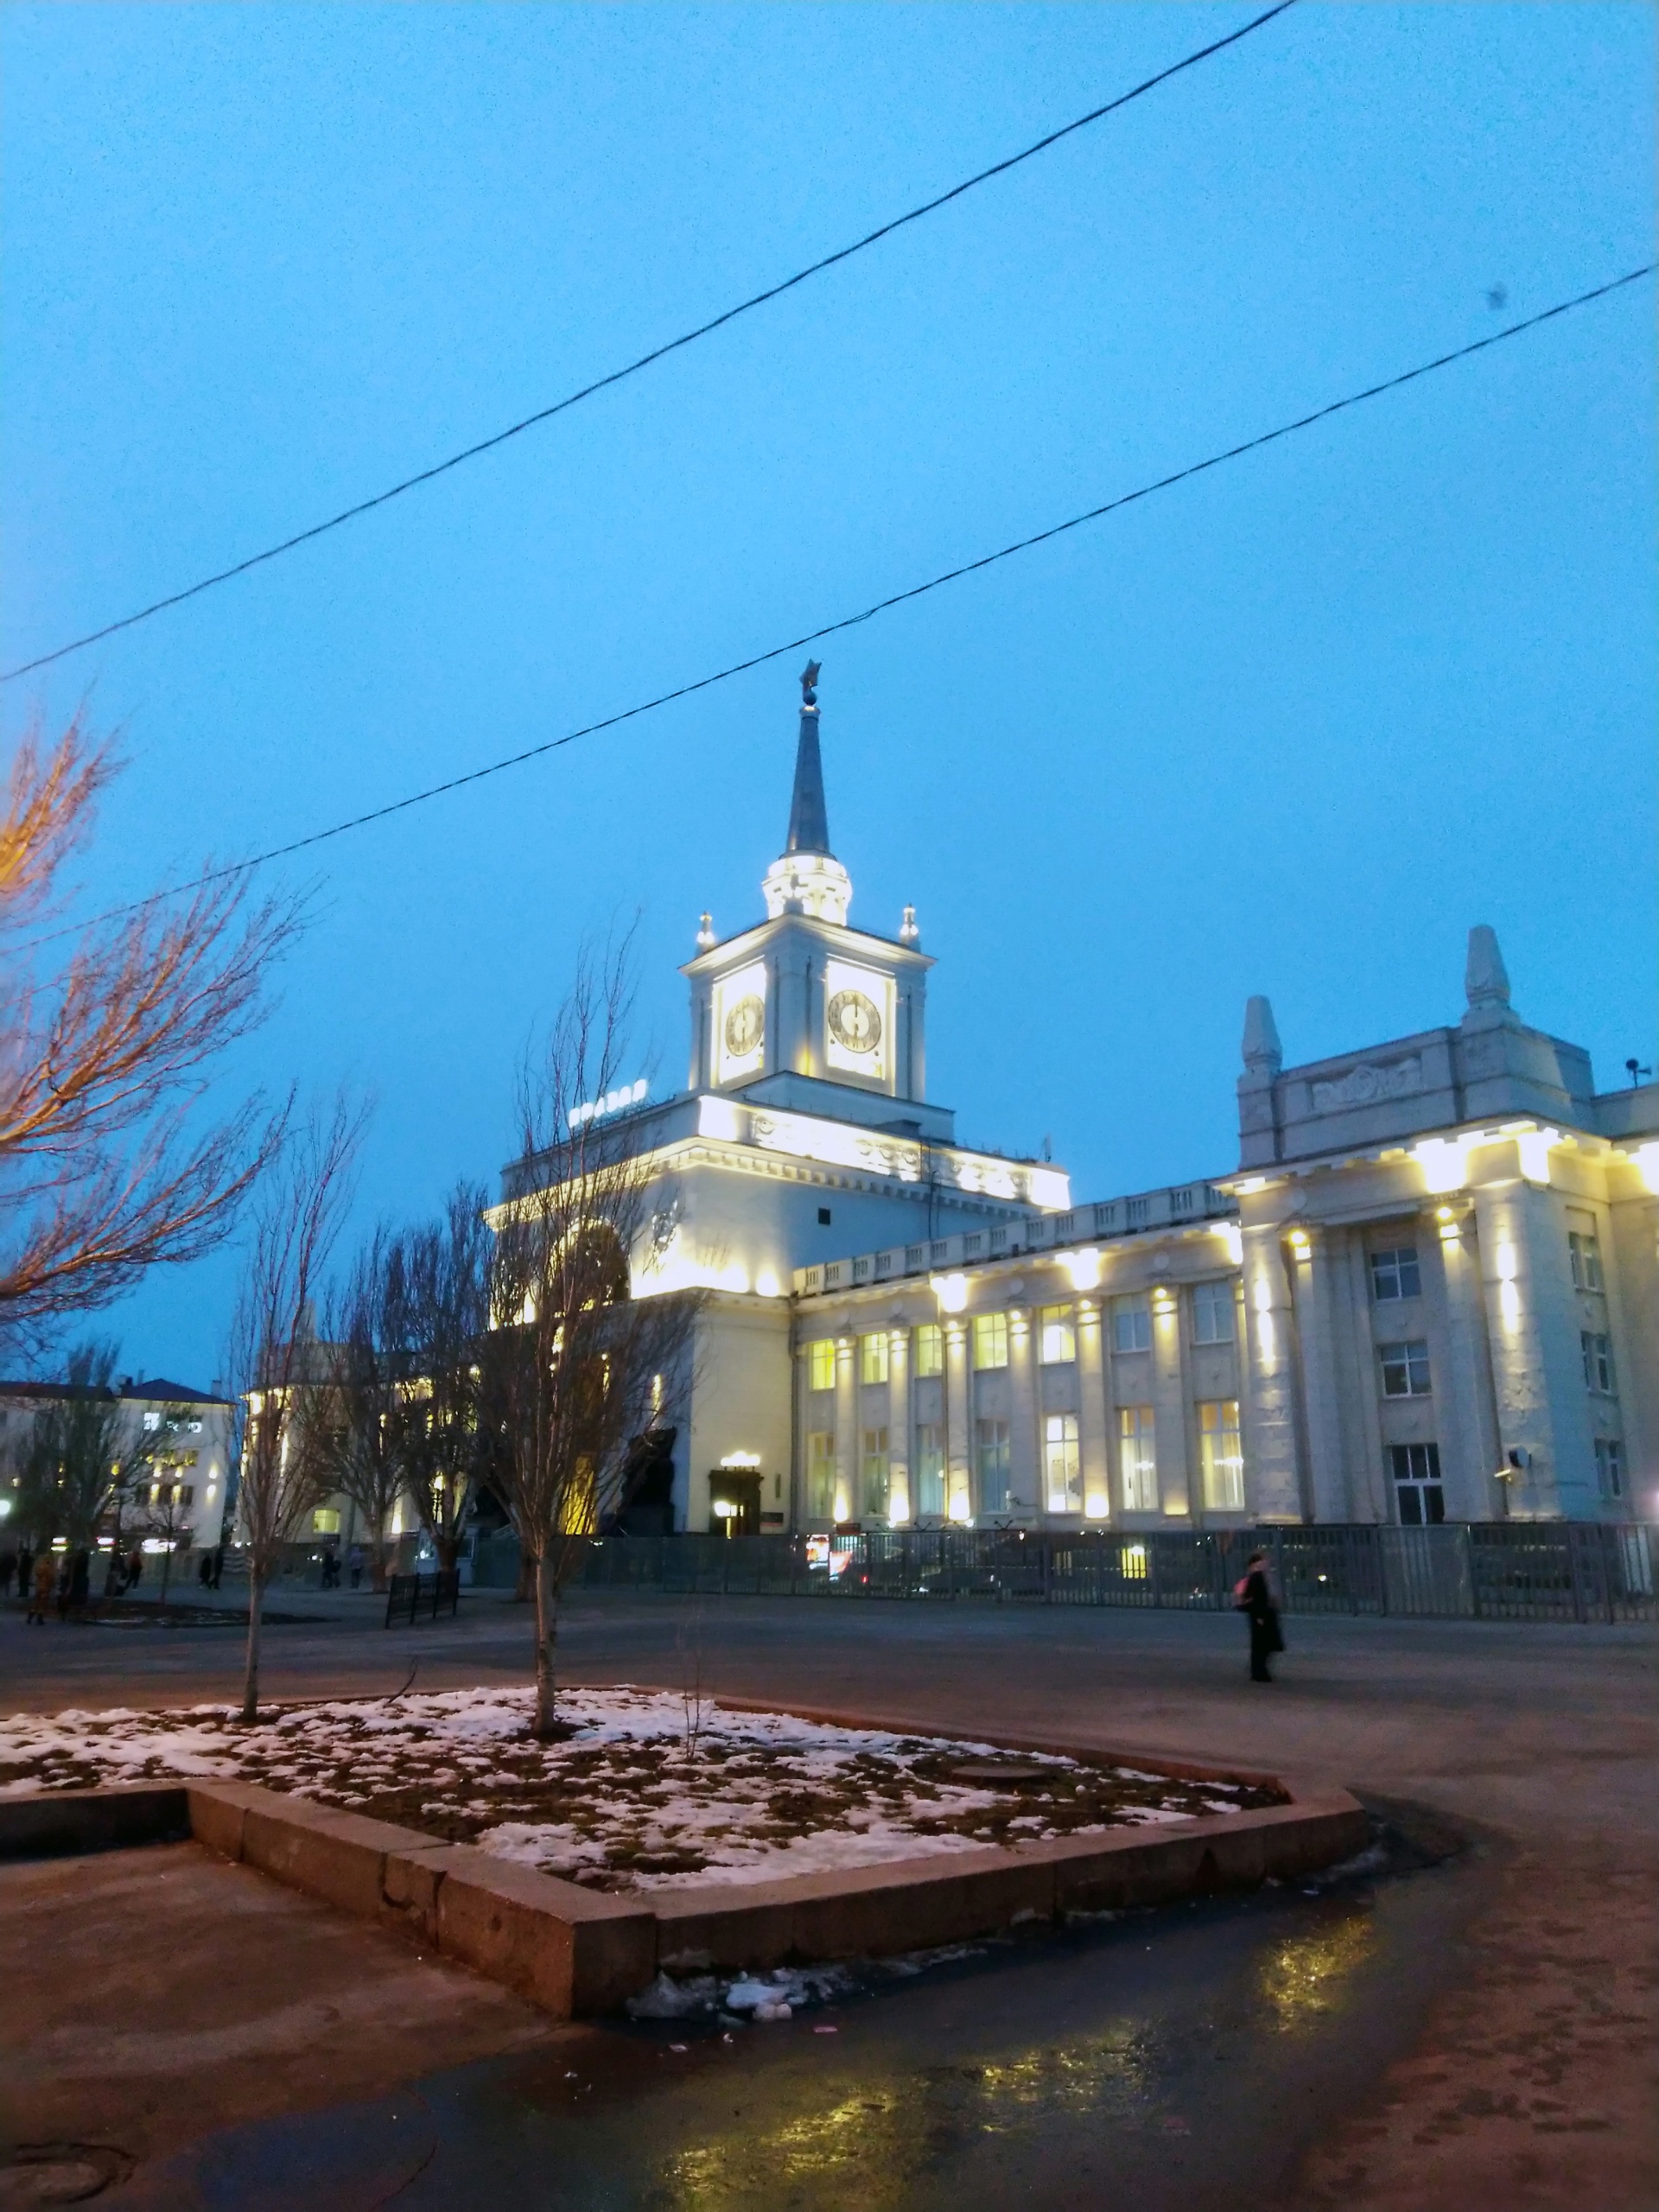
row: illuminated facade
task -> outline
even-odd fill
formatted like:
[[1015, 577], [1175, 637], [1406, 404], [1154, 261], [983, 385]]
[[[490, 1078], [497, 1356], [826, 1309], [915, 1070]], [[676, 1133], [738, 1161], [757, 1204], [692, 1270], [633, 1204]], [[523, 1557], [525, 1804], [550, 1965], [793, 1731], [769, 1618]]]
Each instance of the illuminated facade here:
[[[1596, 1095], [1586, 1054], [1520, 1021], [1491, 931], [1472, 931], [1460, 1022], [1311, 1065], [1286, 1069], [1266, 1000], [1247, 1009], [1237, 1169], [1158, 1192], [1076, 1205], [1063, 1169], [957, 1147], [951, 1112], [925, 1099], [925, 957], [912, 908], [893, 938], [851, 925], [852, 880], [830, 849], [812, 668], [805, 678], [786, 849], [763, 880], [766, 919], [721, 942], [705, 914], [691, 962], [688, 1087], [663, 1103], [607, 1099], [652, 1168], [653, 1224], [632, 1261], [636, 1294], [697, 1286], [709, 1294], [688, 1378], [667, 1380], [665, 1411], [675, 1425], [673, 1525], [774, 1531], [963, 1524], [1057, 1529], [1647, 1516], [1659, 1497], [1659, 1086]], [[506, 1170], [505, 1202], [535, 1186], [533, 1160]]]
[[798, 1510], [805, 1526], [963, 1523], [1071, 1528], [1650, 1517], [1659, 1507], [1659, 1087], [1595, 1094], [1587, 1056], [1520, 1021], [1491, 931], [1471, 931], [1461, 1023], [1310, 1065], [1285, 1069], [1268, 1001], [1250, 1001], [1239, 1091], [1241, 1168], [1209, 1181], [1070, 1210], [1020, 1229], [945, 1239], [922, 1255], [894, 1248], [796, 1272]]

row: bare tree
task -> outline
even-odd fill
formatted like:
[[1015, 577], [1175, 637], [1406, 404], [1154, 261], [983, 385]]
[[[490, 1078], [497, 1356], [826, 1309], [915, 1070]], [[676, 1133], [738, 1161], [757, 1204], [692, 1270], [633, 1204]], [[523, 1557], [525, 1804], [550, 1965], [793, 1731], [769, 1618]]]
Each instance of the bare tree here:
[[232, 1326], [227, 1367], [248, 1407], [241, 1456], [238, 1512], [249, 1566], [249, 1624], [243, 1719], [257, 1719], [264, 1593], [288, 1546], [328, 1490], [327, 1430], [334, 1420], [328, 1362], [315, 1337], [314, 1315], [325, 1270], [352, 1197], [355, 1163], [368, 1113], [340, 1096], [327, 1115], [316, 1114], [289, 1140], [260, 1196]]
[[354, 1261], [343, 1290], [330, 1299], [326, 1328], [330, 1417], [315, 1424], [325, 1488], [348, 1498], [366, 1527], [370, 1543], [372, 1587], [385, 1587], [388, 1530], [406, 1482], [402, 1446], [410, 1379], [404, 1351], [407, 1336], [407, 1282], [402, 1241], [378, 1226]]
[[630, 1446], [654, 1424], [667, 1376], [683, 1377], [691, 1351], [700, 1293], [633, 1295], [633, 1268], [651, 1255], [653, 1171], [632, 1140], [626, 1118], [571, 1117], [574, 1106], [613, 1089], [624, 1074], [630, 998], [626, 944], [599, 957], [585, 950], [539, 1064], [521, 1080], [519, 1113], [524, 1162], [513, 1194], [498, 1214], [492, 1303], [496, 1323], [486, 1351], [487, 1401], [505, 1446], [496, 1484], [535, 1575], [536, 1733], [557, 1732], [556, 1649], [561, 1592], [590, 1538], [626, 1501]]
[[19, 932], [53, 922], [62, 902], [64, 869], [92, 833], [98, 799], [118, 766], [109, 747], [91, 743], [78, 717], [51, 747], [27, 737], [13, 756], [0, 827], [0, 1330], [28, 1343], [62, 1313], [107, 1303], [154, 1265], [191, 1261], [219, 1242], [280, 1141], [283, 1115], [267, 1116], [256, 1097], [201, 1127], [196, 1114], [213, 1062], [264, 1016], [267, 974], [298, 925], [292, 900], [252, 899], [245, 874], [202, 887], [176, 905], [22, 939]]
[[444, 1572], [454, 1570], [476, 1485], [488, 1476], [499, 1447], [497, 1430], [480, 1414], [486, 1374], [481, 1351], [489, 1325], [493, 1238], [484, 1217], [485, 1191], [464, 1179], [451, 1192], [441, 1218], [406, 1235], [402, 1241], [404, 1292], [404, 1361], [410, 1380], [400, 1414], [400, 1456], [408, 1489]]
[[112, 1384], [118, 1348], [107, 1341], [89, 1340], [69, 1353], [66, 1392], [45, 1402], [20, 1456], [17, 1516], [42, 1549], [61, 1536], [70, 1552], [91, 1548], [107, 1515], [118, 1510], [148, 1468], [161, 1440], [158, 1435], [131, 1429], [125, 1408]]

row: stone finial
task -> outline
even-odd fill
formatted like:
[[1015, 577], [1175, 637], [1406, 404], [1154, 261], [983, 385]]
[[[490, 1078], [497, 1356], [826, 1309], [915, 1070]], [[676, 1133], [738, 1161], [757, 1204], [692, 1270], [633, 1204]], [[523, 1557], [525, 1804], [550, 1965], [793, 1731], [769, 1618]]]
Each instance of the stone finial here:
[[899, 942], [914, 946], [919, 940], [919, 929], [913, 904], [907, 904], [904, 906], [899, 934]]
[[705, 912], [700, 916], [700, 925], [696, 934], [696, 942], [700, 950], [706, 950], [713, 947], [717, 941], [713, 925], [711, 913]]
[[1249, 1072], [1277, 1076], [1282, 1065], [1282, 1052], [1270, 1003], [1266, 995], [1254, 995], [1248, 998], [1242, 1046], [1244, 1066]]
[[1467, 1002], [1471, 1012], [1509, 1007], [1510, 1001], [1510, 984], [1494, 929], [1484, 924], [1473, 926], [1469, 932], [1465, 983]]

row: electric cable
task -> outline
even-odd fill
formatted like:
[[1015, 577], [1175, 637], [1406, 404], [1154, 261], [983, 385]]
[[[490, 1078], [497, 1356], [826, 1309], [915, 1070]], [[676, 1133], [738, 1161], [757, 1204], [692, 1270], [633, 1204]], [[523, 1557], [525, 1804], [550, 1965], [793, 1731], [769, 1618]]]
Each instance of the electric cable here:
[[145, 910], [162, 901], [251, 871], [506, 772], [592, 735], [605, 732], [843, 632], [1225, 464], [1500, 345], [1640, 282], [1659, 265], [1650, 262], [1516, 323], [1359, 390], [1010, 543], [878, 601], [857, 613], [845, 616], [593, 722], [238, 861], [209, 870], [187, 882], [29, 941], [19, 950]]
[[10, 683], [161, 613], [321, 537], [461, 467], [615, 385], [864, 251], [1116, 111], [1190, 68], [1239, 42], [1297, 3], [1295, 0], [1281, 0], [1242, 28], [1194, 51], [1124, 92], [835, 251], [539, 410], [313, 525], [108, 624], [0, 674], [0, 683]]

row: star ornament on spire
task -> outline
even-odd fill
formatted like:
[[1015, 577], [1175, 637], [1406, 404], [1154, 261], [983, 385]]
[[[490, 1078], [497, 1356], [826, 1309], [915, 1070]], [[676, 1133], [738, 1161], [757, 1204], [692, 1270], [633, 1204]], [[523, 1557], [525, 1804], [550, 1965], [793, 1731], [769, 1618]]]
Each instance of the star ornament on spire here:
[[801, 678], [803, 706], [814, 707], [817, 703], [816, 687], [821, 667], [821, 664], [816, 660], [810, 660], [802, 674]]

